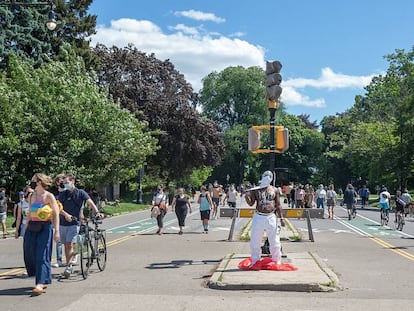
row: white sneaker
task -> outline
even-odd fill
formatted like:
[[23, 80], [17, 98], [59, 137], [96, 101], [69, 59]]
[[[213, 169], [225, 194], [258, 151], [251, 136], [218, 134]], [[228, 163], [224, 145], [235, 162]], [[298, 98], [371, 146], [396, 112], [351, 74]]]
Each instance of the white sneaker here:
[[65, 278], [69, 278], [71, 273], [73, 273], [73, 269], [72, 266], [66, 266], [65, 271], [64, 269], [63, 275]]
[[59, 262], [52, 264], [52, 267], [57, 268], [65, 266], [62, 264], [64, 263]]
[[71, 265], [77, 265], [78, 261], [78, 254], [76, 254], [73, 258], [71, 262]]

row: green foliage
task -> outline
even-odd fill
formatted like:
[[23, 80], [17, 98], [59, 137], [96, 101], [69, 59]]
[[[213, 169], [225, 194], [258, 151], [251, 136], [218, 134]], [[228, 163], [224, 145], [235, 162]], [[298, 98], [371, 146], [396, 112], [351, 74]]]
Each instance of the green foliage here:
[[122, 49], [116, 47], [108, 48], [100, 44], [93, 50], [100, 62], [98, 72], [99, 83], [104, 86], [108, 86], [112, 96], [119, 101], [122, 107], [128, 109], [139, 119], [147, 122], [149, 129], [160, 131], [159, 140], [160, 148], [155, 155], [147, 160], [146, 172], [168, 184], [169, 180], [181, 180], [195, 168], [206, 166], [213, 167], [220, 163], [224, 149], [223, 139], [216, 124], [210, 120], [202, 118], [195, 108], [198, 100], [190, 85], [186, 82], [183, 75], [178, 72], [168, 60], [162, 61], [156, 59], [154, 55], [147, 55], [139, 51], [131, 45]]
[[65, 61], [49, 63], [36, 69], [30, 64], [13, 55], [10, 56], [7, 71], [0, 74], [0, 101], [2, 109], [0, 111], [0, 177], [13, 189], [21, 188], [34, 172], [42, 171], [51, 175], [65, 171], [76, 173], [82, 185], [102, 184], [124, 180], [131, 177], [144, 162], [147, 156], [153, 154], [156, 149], [156, 141], [151, 132], [143, 132], [146, 128], [145, 122], [139, 122], [127, 111], [122, 109], [109, 98], [107, 93], [97, 87], [94, 76], [87, 73], [82, 61], [78, 60], [70, 50], [64, 50], [61, 56]]
[[213, 72], [203, 79], [203, 87], [200, 93], [200, 102], [204, 114], [209, 118], [217, 122], [223, 130], [238, 124], [246, 124], [251, 125], [266, 124], [269, 120], [265, 118], [267, 115], [267, 104], [265, 98], [265, 86], [264, 88], [265, 75], [263, 69], [259, 67], [253, 67], [245, 68], [241, 66], [235, 67], [228, 67], [219, 73]]
[[[356, 96], [354, 106], [343, 114], [325, 118], [322, 124], [322, 130], [328, 142], [328, 148], [326, 153], [335, 167], [348, 167], [347, 171], [341, 173], [346, 178], [341, 180], [342, 184], [359, 180], [366, 181], [372, 190], [377, 185], [386, 184], [390, 190], [408, 186], [414, 182], [412, 174], [414, 170], [414, 139], [412, 133], [414, 133], [414, 88], [414, 48], [410, 51], [398, 50], [394, 53], [386, 56], [390, 64], [386, 74], [374, 77], [371, 83], [367, 86], [365, 96]], [[335, 177], [336, 181], [340, 180], [339, 171]]]
[[70, 46], [75, 50], [77, 54], [82, 56], [88, 66], [94, 62], [89, 46], [89, 37], [95, 33], [96, 20], [97, 16], [88, 14], [87, 11], [93, 0], [53, 0], [55, 5], [54, 9], [57, 14], [58, 28], [53, 31], [49, 31], [45, 24], [48, 18], [49, 5], [43, 6], [30, 7], [17, 5], [5, 6], [0, 7], [0, 70], [5, 68], [10, 54], [17, 54], [25, 60], [33, 62], [36, 67], [55, 58], [59, 53], [60, 49], [65, 46]]

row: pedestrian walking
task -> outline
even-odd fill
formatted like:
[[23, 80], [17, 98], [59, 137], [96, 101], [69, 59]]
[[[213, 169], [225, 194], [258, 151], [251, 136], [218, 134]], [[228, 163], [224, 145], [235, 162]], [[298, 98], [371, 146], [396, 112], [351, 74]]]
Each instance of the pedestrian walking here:
[[180, 229], [178, 234], [181, 235], [183, 234], [183, 229], [185, 226], [185, 221], [188, 211], [192, 214], [192, 207], [191, 205], [189, 196], [186, 195], [183, 187], [178, 188], [178, 194], [174, 197], [171, 205], [172, 211], [173, 212], [175, 211]]
[[326, 195], [327, 197], [327, 201], [328, 217], [329, 219], [333, 219], [334, 215], [334, 208], [336, 205], [337, 195], [334, 189], [334, 186], [331, 184], [329, 187], [329, 188]]
[[218, 217], [218, 211], [222, 195], [223, 195], [223, 187], [219, 184], [217, 180], [215, 180], [212, 187], [210, 189], [210, 194], [213, 204], [213, 208], [212, 217], [213, 219], [217, 219]]
[[[64, 186], [64, 182], [65, 174], [61, 173], [55, 176], [53, 186], [51, 191], [55, 196], [56, 199], [60, 193], [66, 190]], [[64, 267], [65, 265], [62, 258], [63, 256], [63, 245], [61, 241], [60, 240], [55, 243], [56, 255], [56, 262], [52, 266], [56, 268], [60, 267]], [[73, 261], [72, 264], [74, 263]]]
[[208, 233], [209, 225], [210, 213], [214, 205], [214, 204], [209, 193], [208, 194], [207, 189], [205, 186], [201, 186], [200, 190], [200, 194], [197, 202], [201, 206], [199, 207], [200, 213], [200, 215], [204, 231], [203, 232], [207, 234]]
[[30, 187], [25, 187], [23, 192], [22, 190], [18, 193], [19, 197], [19, 201], [16, 205], [16, 214], [15, 237], [17, 240], [20, 236], [24, 237], [25, 232], [26, 228], [27, 219], [29, 212], [29, 203], [27, 199], [31, 191]]
[[168, 210], [168, 197], [166, 193], [164, 191], [164, 187], [163, 185], [159, 185], [158, 184], [156, 193], [154, 193], [152, 201], [152, 207], [158, 206], [157, 207], [159, 208], [159, 213], [157, 217], [157, 221], [158, 229], [156, 233], [160, 235], [164, 234], [163, 233], [163, 221], [164, 217]]
[[248, 205], [252, 206], [256, 203], [256, 210], [253, 217], [251, 231], [250, 247], [252, 260], [250, 268], [254, 270], [260, 270], [261, 246], [264, 231], [266, 230], [269, 242], [269, 247], [271, 255], [272, 261], [277, 264], [281, 264], [281, 253], [280, 236], [277, 228], [278, 228], [276, 212], [281, 219], [281, 225], [284, 226], [284, 220], [282, 216], [279, 193], [277, 189], [270, 184], [273, 178], [273, 172], [267, 171], [263, 173], [262, 178], [258, 187], [251, 188], [245, 198]]
[[3, 238], [5, 239], [7, 235], [6, 221], [7, 217], [7, 207], [8, 199], [6, 195], [6, 189], [2, 187], [1, 189], [0, 187], [0, 220], [2, 228], [3, 234]]
[[52, 243], [60, 239], [59, 224], [59, 209], [54, 195], [46, 190], [52, 183], [52, 179], [48, 176], [42, 173], [37, 173], [31, 178], [30, 188], [34, 191], [29, 196], [29, 212], [27, 218], [27, 225], [23, 244], [24, 256], [24, 260], [28, 276], [35, 276], [35, 286], [31, 291], [37, 295], [44, 293], [48, 285], [52, 283], [51, 265]]
[[60, 228], [61, 242], [64, 246], [66, 262], [66, 266], [62, 275], [66, 278], [69, 278], [71, 273], [73, 273], [72, 261], [74, 257], [74, 245], [76, 242], [76, 237], [79, 231], [79, 221], [83, 221], [83, 207], [84, 203], [93, 211], [95, 212], [97, 217], [102, 217], [98, 209], [86, 191], [75, 186], [75, 176], [72, 174], [66, 174], [63, 179], [63, 184], [65, 191], [61, 191], [56, 198], [63, 204], [63, 209], [60, 214]]
[[344, 190], [343, 198], [343, 202], [346, 206], [348, 214], [348, 220], [351, 220], [352, 216], [354, 216], [356, 212], [355, 211], [355, 205], [356, 193], [352, 184], [348, 184], [345, 191]]
[[226, 200], [228, 205], [228, 206], [234, 208], [236, 208], [236, 203], [239, 195], [236, 189], [234, 184], [232, 184], [227, 192], [224, 200], [223, 201], [223, 205]]

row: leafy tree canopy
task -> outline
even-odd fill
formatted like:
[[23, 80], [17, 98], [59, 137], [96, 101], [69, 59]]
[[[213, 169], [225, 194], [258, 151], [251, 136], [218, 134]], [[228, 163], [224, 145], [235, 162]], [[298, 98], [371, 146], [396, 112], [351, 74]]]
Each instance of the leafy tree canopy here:
[[[97, 16], [86, 13], [93, 0], [53, 0], [54, 6], [54, 11], [56, 12], [58, 25], [57, 29], [53, 31], [48, 30], [45, 24], [48, 18], [48, 12], [51, 6], [31, 6], [13, 5], [0, 7], [0, 69], [4, 69], [7, 63], [7, 58], [11, 53], [16, 54], [26, 60], [32, 60], [36, 67], [55, 57], [59, 52], [60, 48], [66, 45], [70, 45], [78, 54], [82, 56], [87, 64], [92, 63], [93, 61], [89, 47], [89, 37], [95, 33], [96, 20]], [[33, 3], [35, 1], [21, 0], [17, 2]]]
[[147, 156], [153, 154], [156, 149], [157, 140], [147, 131], [145, 122], [136, 120], [127, 110], [123, 110], [109, 98], [108, 93], [99, 89], [94, 76], [87, 73], [83, 61], [77, 59], [70, 50], [64, 50], [60, 56], [64, 61], [48, 63], [36, 69], [29, 63], [11, 54], [9, 60], [8, 69], [0, 74], [0, 146], [0, 183], [11, 189], [21, 189], [34, 172], [41, 171], [51, 175], [65, 171], [74, 172], [84, 185], [94, 185], [120, 181], [134, 176], [136, 171], [144, 162]]
[[159, 137], [160, 148], [154, 156], [147, 160], [146, 171], [158, 175], [167, 181], [174, 179], [179, 179], [196, 168], [207, 166], [213, 167], [220, 163], [224, 149], [223, 139], [216, 124], [212, 121], [202, 117], [195, 109], [198, 102], [198, 95], [194, 93], [190, 84], [185, 81], [184, 76], [177, 71], [169, 60], [162, 61], [155, 58], [154, 54], [148, 55], [141, 52], [132, 45], [122, 48], [115, 47], [109, 48], [99, 44], [93, 51], [99, 60], [98, 79], [100, 85], [107, 87], [112, 96], [120, 101], [122, 107], [134, 113], [138, 119], [147, 121], [149, 129], [162, 131]]

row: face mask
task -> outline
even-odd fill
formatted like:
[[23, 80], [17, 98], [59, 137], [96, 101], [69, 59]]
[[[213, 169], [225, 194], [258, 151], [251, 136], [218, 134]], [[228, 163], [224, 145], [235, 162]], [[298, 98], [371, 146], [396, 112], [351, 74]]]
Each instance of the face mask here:
[[72, 187], [70, 183], [66, 183], [65, 185], [64, 183], [64, 190], [71, 190]]
[[37, 184], [37, 182], [32, 181], [29, 186], [30, 186], [30, 188], [34, 190], [36, 188]]

